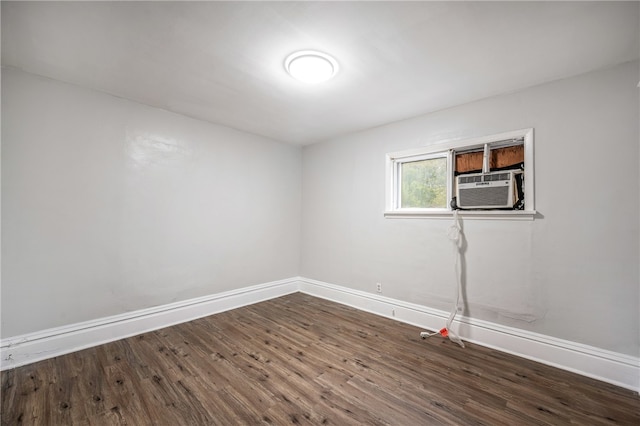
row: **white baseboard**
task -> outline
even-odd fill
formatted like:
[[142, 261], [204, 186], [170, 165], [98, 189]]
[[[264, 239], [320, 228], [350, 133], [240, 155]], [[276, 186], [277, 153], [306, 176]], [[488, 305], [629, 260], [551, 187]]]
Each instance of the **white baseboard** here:
[[[455, 331], [464, 340], [586, 376], [635, 391], [640, 393], [640, 358], [631, 356], [523, 330], [458, 315], [454, 321]], [[433, 331], [440, 330], [445, 324], [450, 313], [377, 295], [319, 281], [300, 277], [299, 288], [301, 292], [333, 301], [375, 314], [386, 317]]]
[[[444, 325], [450, 313], [431, 308], [302, 277], [297, 277], [253, 286], [222, 293], [156, 307], [3, 339], [0, 343], [0, 371], [28, 364], [210, 315], [293, 293], [299, 291], [429, 330], [440, 330]], [[640, 392], [640, 358], [605, 350], [590, 346], [471, 318], [458, 316], [454, 323], [456, 331], [464, 340], [590, 377], [635, 391]]]
[[158, 329], [278, 297], [298, 291], [299, 283], [298, 278], [290, 278], [207, 296], [94, 320], [3, 339], [0, 344], [0, 369], [4, 370], [28, 364]]

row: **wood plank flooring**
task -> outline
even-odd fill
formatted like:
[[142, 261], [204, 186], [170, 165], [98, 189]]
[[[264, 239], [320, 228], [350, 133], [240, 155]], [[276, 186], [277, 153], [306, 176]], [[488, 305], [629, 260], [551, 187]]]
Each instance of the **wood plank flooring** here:
[[640, 398], [634, 392], [472, 344], [463, 349], [438, 337], [422, 340], [418, 328], [298, 293], [0, 373], [2, 397], [0, 417], [3, 425], [283, 425], [287, 424], [382, 425], [526, 425], [531, 424], [640, 425]]

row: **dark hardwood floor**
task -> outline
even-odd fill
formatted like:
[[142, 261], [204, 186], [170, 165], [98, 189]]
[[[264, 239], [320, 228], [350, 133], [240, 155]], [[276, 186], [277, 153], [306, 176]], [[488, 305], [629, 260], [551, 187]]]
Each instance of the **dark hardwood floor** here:
[[416, 425], [448, 424], [525, 425], [529, 424], [640, 425], [640, 397], [630, 391], [473, 344], [463, 348], [437, 337], [421, 340], [418, 328], [299, 293], [3, 372], [1, 424], [76, 425], [144, 425], [328, 424], [341, 425], [361, 424]]

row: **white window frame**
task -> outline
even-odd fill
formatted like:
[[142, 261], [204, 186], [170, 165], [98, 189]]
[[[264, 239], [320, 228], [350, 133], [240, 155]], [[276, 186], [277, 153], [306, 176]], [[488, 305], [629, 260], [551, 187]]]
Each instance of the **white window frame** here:
[[533, 128], [529, 128], [492, 135], [468, 139], [443, 141], [435, 144], [420, 148], [386, 154], [386, 203], [384, 216], [388, 218], [450, 218], [454, 214], [450, 206], [443, 208], [400, 208], [400, 168], [403, 163], [441, 157], [447, 157], [447, 201], [451, 200], [452, 196], [454, 177], [454, 152], [482, 148], [485, 144], [523, 139], [524, 148], [525, 210], [458, 210], [461, 217], [484, 219], [533, 219], [536, 214], [534, 203], [534, 173]]
[[[402, 189], [401, 188], [401, 165], [408, 163], [441, 158], [447, 158], [447, 171], [451, 169], [451, 155], [447, 152], [436, 152], [422, 155], [415, 155], [399, 158], [394, 161], [393, 162], [394, 183], [397, 187], [393, 195], [393, 210], [399, 210], [416, 211], [425, 210], [424, 208], [401, 208], [400, 206]], [[447, 200], [451, 200], [451, 174], [447, 173], [446, 181], [447, 193]], [[443, 208], [429, 208], [426, 210], [434, 211], [446, 211], [449, 209]]]

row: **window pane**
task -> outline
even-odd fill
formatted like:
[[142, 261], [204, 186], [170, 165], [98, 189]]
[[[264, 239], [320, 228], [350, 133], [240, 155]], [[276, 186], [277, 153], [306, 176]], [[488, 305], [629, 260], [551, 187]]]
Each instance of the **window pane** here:
[[400, 173], [400, 183], [401, 187], [400, 208], [447, 208], [447, 190], [446, 186], [447, 178], [447, 161], [446, 157], [435, 158], [419, 161], [402, 163]]

